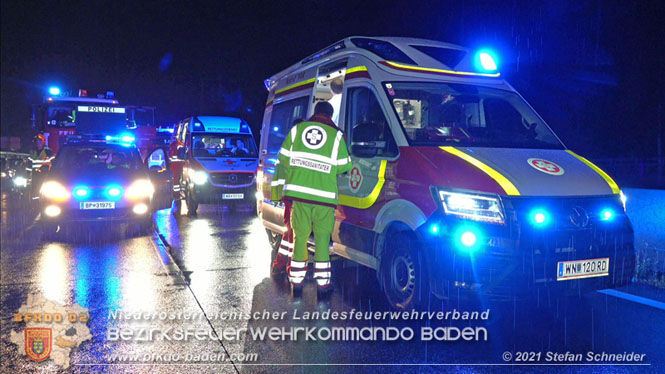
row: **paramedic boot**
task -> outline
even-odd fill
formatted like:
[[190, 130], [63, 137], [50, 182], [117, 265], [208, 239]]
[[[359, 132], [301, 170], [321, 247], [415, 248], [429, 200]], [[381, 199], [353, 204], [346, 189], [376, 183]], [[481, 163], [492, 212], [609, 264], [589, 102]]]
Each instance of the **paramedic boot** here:
[[326, 296], [332, 291], [331, 274], [331, 265], [330, 261], [316, 261], [314, 264], [314, 271], [313, 276], [317, 283], [318, 290], [317, 293], [320, 296]]
[[295, 261], [291, 260], [288, 269], [288, 273], [290, 284], [291, 282], [293, 296], [298, 297], [301, 295], [305, 276], [307, 272], [307, 261]]
[[287, 266], [292, 257], [293, 253], [293, 234], [291, 230], [289, 230], [283, 235], [277, 255], [272, 265], [272, 274], [275, 275], [282, 274], [286, 273]]

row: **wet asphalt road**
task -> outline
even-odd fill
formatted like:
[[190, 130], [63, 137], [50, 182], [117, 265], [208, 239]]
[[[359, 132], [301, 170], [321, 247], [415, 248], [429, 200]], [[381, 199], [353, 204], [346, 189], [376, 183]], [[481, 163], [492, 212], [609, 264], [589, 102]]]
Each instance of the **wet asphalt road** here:
[[[562, 300], [544, 300], [536, 307], [533, 302], [492, 302], [484, 300], [431, 301], [430, 311], [490, 311], [490, 320], [477, 322], [419, 321], [371, 321], [293, 320], [293, 314], [317, 311], [389, 311], [382, 298], [374, 273], [359, 267], [336, 265], [334, 271], [335, 291], [328, 300], [317, 301], [314, 281], [308, 280], [302, 299], [291, 299], [286, 280], [270, 277], [270, 250], [264, 228], [252, 208], [235, 213], [215, 206], [200, 206], [198, 218], [174, 217], [167, 209], [155, 213], [155, 228], [160, 235], [124, 235], [122, 228], [108, 226], [76, 227], [52, 241], [43, 240], [35, 218], [3, 201], [1, 256], [1, 372], [22, 372], [59, 371], [52, 361], [36, 363], [17, 353], [20, 348], [8, 341], [10, 330], [19, 331], [24, 327], [12, 321], [12, 316], [25, 301], [28, 293], [39, 292], [47, 298], [66, 304], [77, 303], [89, 309], [91, 318], [88, 326], [94, 338], [72, 351], [70, 372], [208, 372], [212, 373], [373, 372], [488, 372], [489, 366], [459, 366], [455, 364], [505, 364], [501, 356], [506, 352], [572, 352], [642, 353], [652, 366], [615, 366], [611, 367], [569, 366], [492, 366], [491, 371], [512, 372], [656, 372], [665, 370], [664, 343], [665, 310], [598, 293]], [[410, 327], [417, 333], [411, 341], [374, 342], [286, 341], [223, 336], [230, 329], [284, 327]], [[158, 328], [192, 327], [209, 332], [212, 337], [201, 341], [107, 341], [109, 327], [139, 327], [143, 325]], [[108, 360], [112, 354], [162, 354], [195, 355], [203, 352], [236, 359], [232, 362], [190, 365], [161, 361], [158, 365], [113, 363]], [[486, 327], [489, 340], [477, 342], [422, 342], [419, 329], [430, 326]], [[193, 320], [110, 321], [109, 311], [167, 313], [205, 313], [204, 317]], [[219, 318], [223, 312], [251, 313], [264, 311], [286, 313], [285, 318], [252, 320]], [[621, 291], [665, 302], [663, 291], [635, 285]], [[256, 354], [256, 359], [249, 363], [236, 358]]]

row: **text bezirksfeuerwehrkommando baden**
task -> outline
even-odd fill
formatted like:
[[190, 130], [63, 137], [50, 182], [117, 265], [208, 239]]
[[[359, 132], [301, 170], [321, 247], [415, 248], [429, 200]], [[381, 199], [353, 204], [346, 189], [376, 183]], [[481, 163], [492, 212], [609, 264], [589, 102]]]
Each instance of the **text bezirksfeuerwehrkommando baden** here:
[[228, 311], [221, 311], [209, 313], [197, 312], [125, 312], [121, 310], [109, 310], [109, 321], [128, 321], [133, 320], [138, 321], [175, 320], [186, 321], [207, 319], [212, 320], [235, 320], [239, 321], [262, 320], [282, 320], [289, 319], [295, 321], [318, 320], [360, 321], [365, 320], [463, 320], [489, 320], [490, 310], [478, 311], [459, 311], [455, 309], [447, 311], [361, 311], [354, 309], [347, 311], [334, 311], [328, 310], [311, 312], [295, 310], [291, 311], [270, 311], [266, 310], [250, 312]]

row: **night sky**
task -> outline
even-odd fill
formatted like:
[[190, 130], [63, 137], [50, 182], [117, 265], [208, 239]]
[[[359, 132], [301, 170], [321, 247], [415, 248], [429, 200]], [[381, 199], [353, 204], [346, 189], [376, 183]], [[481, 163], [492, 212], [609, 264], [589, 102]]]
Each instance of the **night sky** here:
[[49, 85], [58, 85], [64, 89], [87, 88], [90, 95], [113, 89], [121, 103], [157, 106], [157, 124], [168, 124], [192, 114], [219, 114], [240, 115], [248, 119], [254, 129], [259, 129], [266, 96], [263, 80], [329, 44], [351, 35], [420, 37], [470, 46], [493, 46], [500, 56], [502, 74], [522, 93], [570, 148], [593, 157], [657, 157], [658, 143], [665, 131], [665, 7], [662, 1], [559, 1], [451, 2], [389, 1], [375, 2], [291, 1], [186, 3], [174, 1], [35, 2], [2, 0], [2, 107], [2, 135], [32, 136], [29, 126], [30, 104], [40, 101]]

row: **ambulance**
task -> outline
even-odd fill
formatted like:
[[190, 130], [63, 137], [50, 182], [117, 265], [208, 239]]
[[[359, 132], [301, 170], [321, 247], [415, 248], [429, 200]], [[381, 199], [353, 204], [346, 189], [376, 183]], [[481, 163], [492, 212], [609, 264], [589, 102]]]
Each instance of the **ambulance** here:
[[274, 247], [284, 230], [283, 205], [271, 200], [270, 191], [278, 150], [293, 123], [310, 116], [317, 101], [329, 101], [335, 109], [334, 121], [344, 132], [353, 163], [352, 171], [338, 178], [339, 199], [331, 251], [340, 257], [376, 270], [379, 284], [392, 307], [406, 310], [428, 302], [431, 295], [447, 299], [465, 293], [498, 298], [580, 294], [592, 290], [628, 285], [634, 273], [635, 257], [632, 226], [625, 212], [625, 200], [615, 181], [593, 163], [567, 148], [529, 104], [502, 77], [492, 50], [470, 50], [453, 44], [409, 38], [348, 37], [312, 55], [264, 81], [269, 93], [262, 126], [259, 164], [257, 209]]
[[254, 206], [256, 194], [256, 174], [258, 163], [258, 154], [251, 130], [247, 122], [239, 118], [214, 116], [193, 116], [178, 122], [174, 129], [174, 136], [169, 151], [170, 165], [174, 180], [174, 212], [179, 215], [181, 208], [181, 201], [185, 199], [188, 215], [196, 215], [199, 204], [223, 204], [231, 208], [243, 203]]

